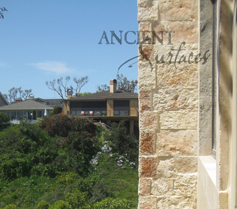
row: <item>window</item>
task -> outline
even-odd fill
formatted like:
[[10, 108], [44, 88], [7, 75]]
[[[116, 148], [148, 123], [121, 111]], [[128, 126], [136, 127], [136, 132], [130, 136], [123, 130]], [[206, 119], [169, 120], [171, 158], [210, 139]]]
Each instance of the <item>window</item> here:
[[15, 120], [16, 118], [16, 111], [11, 111], [11, 120]]
[[18, 111], [17, 110], [16, 115], [17, 120], [22, 120], [23, 118], [23, 111]]
[[114, 100], [114, 116], [127, 116], [129, 115], [129, 111], [130, 107], [129, 100]]
[[43, 118], [44, 116], [44, 111], [40, 110], [41, 111], [37, 111], [37, 117], [39, 118]]
[[33, 119], [33, 111], [28, 111], [28, 119], [31, 120]]
[[24, 119], [28, 119], [28, 111], [24, 111]]

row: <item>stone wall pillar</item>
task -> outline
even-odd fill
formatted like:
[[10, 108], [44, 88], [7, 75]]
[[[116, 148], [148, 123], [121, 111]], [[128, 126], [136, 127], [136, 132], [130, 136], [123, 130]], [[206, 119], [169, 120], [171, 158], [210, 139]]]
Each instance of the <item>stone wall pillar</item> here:
[[139, 86], [139, 122], [140, 136], [139, 159], [139, 209], [158, 209], [181, 208], [196, 208], [197, 196], [197, 166], [198, 142], [198, 62], [204, 61], [204, 54], [199, 54], [198, 49], [198, 1], [194, 0], [138, 0], [139, 44], [138, 80]]

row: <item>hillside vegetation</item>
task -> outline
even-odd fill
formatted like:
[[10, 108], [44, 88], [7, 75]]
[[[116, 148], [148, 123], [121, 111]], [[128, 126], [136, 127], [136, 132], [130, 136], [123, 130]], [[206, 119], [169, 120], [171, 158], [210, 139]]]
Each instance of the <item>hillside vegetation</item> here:
[[37, 124], [31, 124], [27, 122], [23, 122], [19, 125], [11, 125], [3, 128], [0, 132], [0, 208], [9, 209], [17, 208], [24, 209], [78, 209], [116, 209], [137, 208], [138, 197], [137, 193], [138, 177], [137, 173], [138, 143], [135, 138], [127, 134], [124, 120], [117, 124], [109, 131], [102, 127], [85, 118], [74, 117], [58, 114], [44, 119]]

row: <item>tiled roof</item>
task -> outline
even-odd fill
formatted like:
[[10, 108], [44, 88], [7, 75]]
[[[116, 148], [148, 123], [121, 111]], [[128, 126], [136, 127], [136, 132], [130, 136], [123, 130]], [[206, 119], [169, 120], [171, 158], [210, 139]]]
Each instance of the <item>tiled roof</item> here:
[[116, 99], [136, 99], [138, 98], [138, 94], [136, 93], [120, 91], [114, 92], [116, 93], [111, 93], [108, 91], [103, 91], [105, 92], [100, 92], [88, 95], [76, 97], [71, 97], [70, 100], [99, 100]]
[[33, 100], [27, 100], [20, 102], [0, 107], [0, 111], [3, 110], [31, 110], [29, 109], [34, 110], [38, 110], [49, 109], [53, 109], [53, 108], [49, 106]]

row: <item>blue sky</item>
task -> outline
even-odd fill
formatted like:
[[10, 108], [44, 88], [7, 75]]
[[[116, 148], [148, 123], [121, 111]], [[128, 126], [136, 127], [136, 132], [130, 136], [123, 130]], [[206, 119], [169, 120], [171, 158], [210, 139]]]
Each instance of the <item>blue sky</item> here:
[[[105, 84], [109, 85], [109, 80], [115, 78], [119, 66], [127, 60], [137, 55], [137, 44], [127, 44], [124, 40], [124, 34], [128, 31], [138, 31], [137, 14], [137, 0], [105, 0], [101, 1], [95, 0], [33, 0], [1, 0], [0, 7], [6, 7], [8, 11], [4, 13], [5, 18], [0, 20], [1, 33], [0, 34], [1, 45], [0, 60], [0, 70], [1, 74], [0, 92], [7, 93], [10, 88], [15, 87], [22, 87], [22, 89], [31, 89], [35, 97], [48, 98], [60, 98], [56, 93], [48, 89], [44, 82], [63, 77], [70, 76], [72, 81], [69, 83], [73, 85], [72, 77], [89, 76], [89, 82], [82, 88], [82, 92], [95, 92], [97, 85]], [[115, 31], [119, 36], [119, 30], [123, 30], [123, 38], [121, 46], [115, 39], [114, 45], [107, 44], [104, 38], [102, 44], [98, 44], [105, 30], [110, 42], [110, 30]], [[131, 68], [127, 67], [136, 60], [122, 67], [119, 71], [130, 79], [137, 79], [137, 63]], [[128, 37], [130, 41], [136, 39], [131, 32]]]

